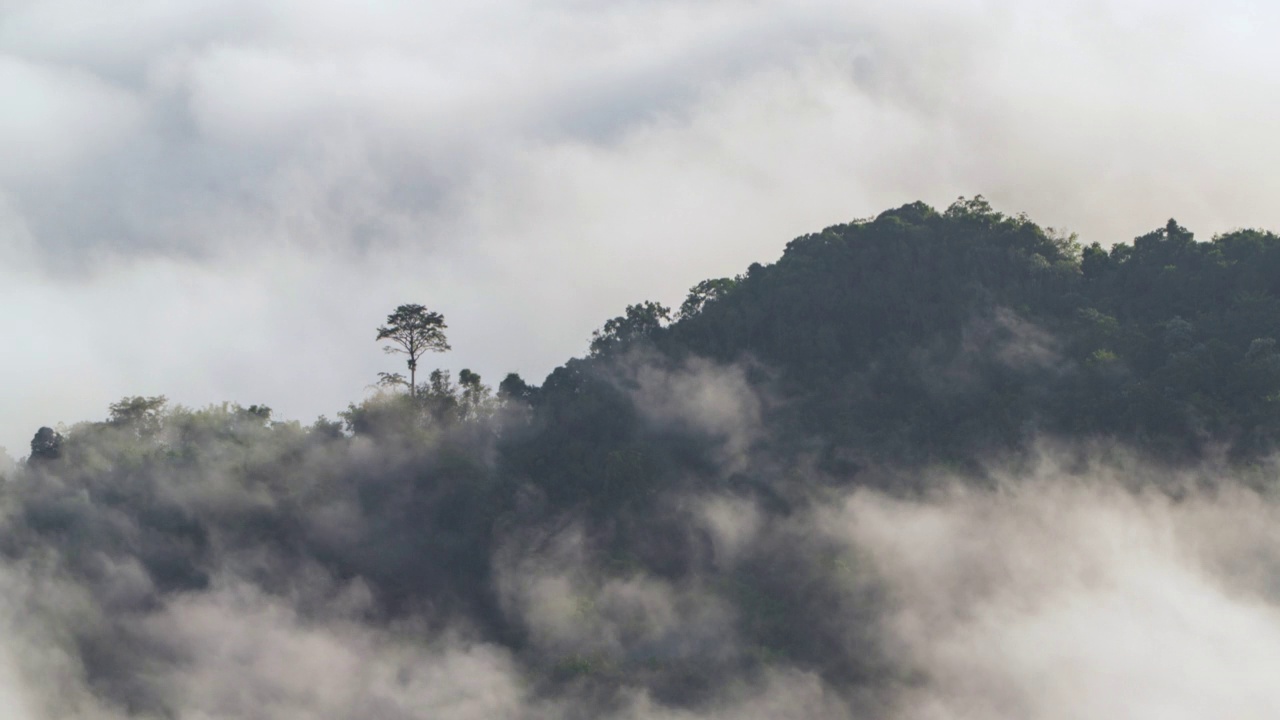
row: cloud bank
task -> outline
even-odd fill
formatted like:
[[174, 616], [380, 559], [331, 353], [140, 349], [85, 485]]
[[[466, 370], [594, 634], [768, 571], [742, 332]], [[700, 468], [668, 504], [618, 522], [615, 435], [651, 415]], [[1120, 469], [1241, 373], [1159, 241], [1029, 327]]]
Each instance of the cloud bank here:
[[[1280, 502], [1209, 466], [1174, 473], [1117, 452], [1106, 461], [1050, 450], [1016, 467], [993, 467], [987, 484], [931, 472], [909, 493], [779, 481], [776, 488], [792, 497], [785, 508], [734, 491], [675, 491], [633, 532], [631, 552], [662, 544], [684, 550], [680, 569], [622, 554], [581, 518], [517, 512], [495, 525], [488, 555], [448, 556], [460, 536], [447, 523], [458, 492], [479, 482], [440, 461], [455, 438], [418, 454], [369, 438], [331, 444], [213, 413], [167, 422], [171, 453], [192, 459], [167, 465], [137, 454], [136, 439], [111, 426], [81, 437], [74, 466], [40, 466], [10, 475], [0, 512], [0, 709], [13, 718], [293, 718], [310, 717], [678, 720], [869, 717], [940, 720], [1011, 716], [1048, 720], [1102, 715], [1141, 718], [1267, 717], [1280, 699], [1273, 679], [1280, 662]], [[461, 577], [457, 559], [491, 570], [495, 607], [444, 603]], [[684, 369], [672, 374], [673, 388], [688, 380]], [[654, 377], [636, 396], [652, 396]]]

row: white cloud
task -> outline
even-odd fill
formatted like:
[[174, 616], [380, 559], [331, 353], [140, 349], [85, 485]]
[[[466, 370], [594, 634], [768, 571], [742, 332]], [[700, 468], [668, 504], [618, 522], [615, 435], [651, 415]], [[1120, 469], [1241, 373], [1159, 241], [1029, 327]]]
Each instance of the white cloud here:
[[1143, 718], [1268, 717], [1277, 700], [1271, 679], [1279, 666], [1280, 615], [1273, 589], [1247, 579], [1274, 568], [1275, 504], [1227, 484], [1212, 495], [1196, 494], [1177, 502], [1156, 492], [1134, 493], [1119, 489], [1121, 477], [1105, 472], [1086, 480], [1065, 478], [1050, 469], [1037, 478], [1012, 478], [1004, 491], [945, 491], [922, 503], [893, 500], [873, 493], [856, 493], [843, 510], [826, 514], [822, 524], [862, 558], [871, 558], [893, 610], [885, 619], [886, 645], [928, 682], [904, 689], [899, 717], [941, 720], [1012, 715], [1046, 720], [1098, 716]]
[[[690, 284], [773, 259], [790, 237], [917, 199], [943, 205], [959, 194], [983, 193], [998, 206], [1109, 244], [1148, 231], [1172, 215], [1202, 235], [1243, 225], [1280, 227], [1269, 122], [1280, 102], [1273, 83], [1275, 11], [1252, 4], [1045, 4], [917, 2], [866, 7], [833, 2], [487, 2], [428, 7], [388, 3], [138, 3], [128, 14], [73, 0], [10, 3], [0, 30], [0, 83], [21, 100], [0, 107], [0, 148], [10, 160], [0, 171], [0, 244], [18, 250], [7, 267], [3, 327], [29, 332], [0, 362], [8, 377], [30, 377], [34, 368], [61, 367], [63, 393], [46, 394], [52, 382], [21, 383], [9, 391], [0, 436], [8, 446], [22, 445], [38, 423], [98, 416], [103, 397], [152, 388], [189, 401], [261, 401], [304, 417], [341, 408], [386, 364], [364, 336], [396, 303], [417, 301], [446, 312], [457, 351], [440, 362], [479, 370], [490, 380], [517, 369], [533, 380], [584, 347], [592, 328], [645, 297], [677, 305]], [[278, 372], [259, 360], [300, 354], [333, 371], [306, 377]], [[23, 317], [50, 306], [70, 324], [55, 331]], [[69, 343], [84, 354], [74, 361], [54, 350]], [[83, 326], [93, 339], [63, 337]]]
[[139, 127], [142, 111], [136, 98], [87, 72], [72, 68], [51, 67], [0, 54], [0, 87], [4, 87], [5, 101], [0, 107], [0, 152], [6, 159], [0, 167], [0, 181], [9, 186], [37, 186], [39, 192], [50, 192], [50, 186], [57, 187], [60, 178], [81, 171], [82, 167]]

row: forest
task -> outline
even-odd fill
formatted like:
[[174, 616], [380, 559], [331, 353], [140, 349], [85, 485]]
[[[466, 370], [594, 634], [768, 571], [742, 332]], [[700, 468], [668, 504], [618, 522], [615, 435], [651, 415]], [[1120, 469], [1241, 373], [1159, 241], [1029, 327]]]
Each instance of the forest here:
[[[1083, 491], [1135, 498], [1180, 519], [1205, 487], [1269, 509], [1280, 425], [1280, 235], [1241, 229], [1203, 241], [1173, 220], [1135, 240], [1102, 247], [996, 210], [979, 196], [938, 210], [919, 202], [793, 239], [776, 262], [697, 284], [677, 309], [643, 300], [602, 323], [584, 350], [542, 379], [483, 379], [471, 370], [416, 372], [421, 353], [447, 350], [443, 318], [418, 306], [378, 331], [379, 342], [395, 341], [396, 324], [426, 319], [428, 343], [396, 356], [371, 395], [309, 425], [276, 418], [266, 405], [171, 406], [164, 397], [127, 397], [107, 408], [105, 419], [36, 431], [28, 457], [5, 468], [0, 492], [0, 553], [26, 653], [16, 673], [40, 688], [40, 717], [412, 717], [917, 717], [908, 707], [949, 702], [960, 692], [909, 628], [928, 627], [933, 598], [989, 597], [1002, 573], [975, 559], [1010, 552], [1010, 534], [956, 561], [966, 577], [930, 570], [924, 592], [902, 571], [920, 560], [901, 537], [986, 537], [974, 493], [1070, 523]], [[997, 708], [1015, 716], [1034, 716], [1034, 699], [1018, 696]], [[937, 525], [913, 526], [917, 507], [949, 508]], [[1280, 568], [1275, 550], [1258, 550], [1266, 568]]]

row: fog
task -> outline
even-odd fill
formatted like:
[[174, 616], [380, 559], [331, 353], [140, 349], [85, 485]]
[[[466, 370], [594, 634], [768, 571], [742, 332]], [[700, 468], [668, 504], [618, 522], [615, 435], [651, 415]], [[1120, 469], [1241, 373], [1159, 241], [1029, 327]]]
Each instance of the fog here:
[[[1273, 678], [1280, 660], [1280, 504], [1266, 487], [1267, 466], [1234, 471], [1211, 460], [1178, 469], [1114, 444], [1043, 439], [1029, 454], [990, 460], [980, 477], [939, 469], [871, 468], [853, 483], [770, 458], [760, 408], [771, 402], [737, 367], [696, 360], [665, 370], [639, 353], [619, 364], [623, 385], [648, 422], [700, 438], [713, 462], [708, 483], [670, 487], [639, 517], [622, 510], [600, 520], [573, 509], [556, 511], [535, 487], [514, 487], [515, 503], [497, 516], [465, 499], [494, 497], [458, 454], [483, 458], [494, 431], [523, 420], [508, 407], [479, 425], [411, 427], [381, 435], [323, 439], [287, 423], [269, 426], [234, 408], [168, 411], [159, 425], [84, 424], [71, 431], [61, 459], [8, 469], [0, 509], [0, 708], [13, 718], [596, 718], [626, 719], [831, 718], [954, 719], [1016, 716], [1040, 720], [1101, 716], [1144, 718], [1267, 717], [1280, 700]], [[743, 470], [764, 475], [772, 489], [761, 495], [725, 480]]]
[[533, 379], [585, 348], [591, 331], [627, 304], [647, 298], [677, 305], [691, 284], [773, 259], [790, 237], [918, 199], [938, 205], [982, 192], [998, 207], [1109, 245], [1149, 230], [1172, 216], [1204, 237], [1238, 226], [1277, 227], [1270, 120], [1277, 103], [1273, 8], [1255, 3], [1039, 3], [915, 1], [882, 8], [829, 2], [485, 2], [417, 9], [399, 4], [140, 2], [124, 13], [76, 0], [8, 0], [0, 14], [0, 149], [10, 161], [0, 171], [0, 326], [12, 340], [0, 359], [6, 377], [0, 443], [19, 456], [37, 426], [87, 418], [123, 394], [164, 394], [192, 406], [225, 400], [268, 404], [292, 418], [335, 412], [388, 367], [372, 341], [373, 329], [398, 303], [419, 302], [447, 315], [454, 353], [439, 362], [494, 378], [514, 369]]
[[[374, 330], [397, 304], [420, 303], [447, 316], [452, 353], [421, 362], [479, 371], [490, 385], [513, 369], [533, 382], [586, 348], [593, 328], [646, 298], [678, 306], [691, 284], [775, 259], [789, 238], [919, 199], [938, 205], [981, 192], [998, 208], [1107, 245], [1177, 220], [1204, 238], [1241, 226], [1277, 227], [1275, 11], [1259, 4], [912, 2], [865, 8], [837, 2], [496, 0], [427, 8], [388, 3], [139, 1], [125, 11], [79, 0], [6, 0], [0, 13], [0, 303], [3, 334], [0, 481], [0, 715], [20, 720], [370, 717], [655, 720], [879, 718], [894, 720], [1271, 717], [1280, 703], [1280, 507], [1268, 480], [1274, 466], [1230, 467], [1212, 458], [1186, 468], [1104, 441], [1045, 437], [1028, 454], [978, 457], [979, 472], [865, 461], [848, 477], [812, 457], [775, 453], [777, 395], [766, 366], [632, 353], [607, 366], [608, 399], [669, 443], [643, 499], [603, 512], [646, 467], [626, 443], [602, 448], [600, 467], [573, 467], [589, 437], [557, 437], [547, 454], [569, 489], [512, 470], [504, 453], [535, 425], [514, 401], [495, 402], [482, 418], [448, 423], [368, 384], [399, 365], [380, 352]], [[932, 380], [925, 392], [977, 391], [982, 363], [1046, 376], [1080, 371], [1058, 337], [998, 306], [959, 327], [956, 353], [944, 343], [905, 355], [906, 371]], [[96, 422], [111, 400], [141, 394], [171, 399], [156, 426]], [[370, 430], [349, 434], [296, 424], [365, 398]], [[64, 457], [17, 464], [36, 428], [64, 423]], [[271, 405], [279, 423], [224, 402]]]

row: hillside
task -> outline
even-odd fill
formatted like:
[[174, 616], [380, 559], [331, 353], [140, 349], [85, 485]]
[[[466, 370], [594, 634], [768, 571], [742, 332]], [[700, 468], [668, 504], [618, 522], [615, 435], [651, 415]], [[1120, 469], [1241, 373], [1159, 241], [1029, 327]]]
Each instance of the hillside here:
[[1280, 237], [1244, 230], [1199, 243], [1176, 222], [1109, 251], [1046, 231], [1024, 217], [1004, 217], [979, 199], [958, 202], [941, 214], [920, 203], [795, 239], [773, 266], [754, 265], [742, 276], [706, 282], [695, 288], [675, 323], [662, 327], [651, 304], [634, 306], [614, 321], [620, 341], [556, 370], [533, 400], [538, 434], [514, 456], [524, 471], [556, 487], [581, 467], [581, 484], [619, 448], [632, 448], [649, 469], [635, 471], [648, 478], [688, 458], [666, 459], [688, 434], [682, 429], [673, 438], [633, 415], [634, 404], [619, 387], [635, 387], [636, 365], [673, 371], [692, 361], [732, 369], [767, 402], [761, 410], [762, 442], [771, 458], [808, 459], [830, 475], [855, 482], [859, 471], [876, 467], [958, 466], [978, 472], [985, 457], [1019, 452], [1046, 440], [1118, 442], [1175, 463], [1222, 456], [1244, 464], [1273, 453], [1280, 431], [1280, 366], [1274, 337], [1280, 316]]
[[[383, 392], [311, 426], [275, 421], [266, 407], [171, 408], [160, 398], [127, 398], [110, 408], [109, 419], [36, 435], [28, 462], [6, 473], [0, 546], [16, 584], [43, 590], [14, 600], [29, 622], [24, 641], [58, 648], [45, 671], [64, 674], [81, 694], [47, 700], [52, 713], [95, 707], [126, 717], [176, 717], [188, 712], [251, 716], [266, 698], [303, 696], [309, 713], [416, 718], [407, 686], [426, 694], [459, 664], [485, 676], [486, 691], [517, 698], [490, 717], [729, 716], [752, 704], [754, 686], [801, 693], [805, 717], [879, 716], [932, 686], [937, 669], [887, 620], [926, 595], [891, 570], [915, 558], [893, 540], [911, 502], [952, 488], [1004, 486], [1019, 468], [1044, 468], [1046, 446], [1064, 454], [1051, 474], [1080, 479], [1129, 461], [1122, 483], [1162, 489], [1237, 472], [1264, 498], [1271, 489], [1266, 463], [1280, 440], [1280, 236], [1241, 230], [1201, 243], [1174, 221], [1130, 244], [1082, 246], [1027, 219], [999, 214], [979, 198], [938, 211], [919, 203], [794, 239], [776, 263], [698, 285], [678, 312], [641, 302], [601, 327], [587, 356], [567, 361], [536, 386], [509, 375], [494, 392], [472, 373], [433, 372], [418, 396]], [[335, 699], [309, 695], [277, 670], [325, 643], [351, 650], [371, 679]], [[246, 657], [241, 699], [213, 707], [190, 689]], [[943, 597], [982, 592], [922, 570]], [[982, 533], [981, 513], [960, 502], [967, 532]], [[285, 659], [251, 637], [275, 632]], [[1003, 538], [958, 564], [1003, 551]], [[954, 545], [945, 522], [930, 537]]]

